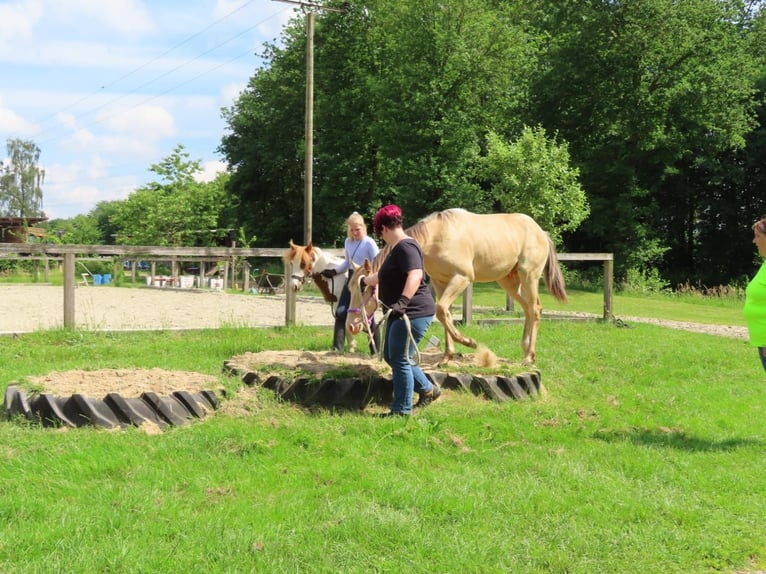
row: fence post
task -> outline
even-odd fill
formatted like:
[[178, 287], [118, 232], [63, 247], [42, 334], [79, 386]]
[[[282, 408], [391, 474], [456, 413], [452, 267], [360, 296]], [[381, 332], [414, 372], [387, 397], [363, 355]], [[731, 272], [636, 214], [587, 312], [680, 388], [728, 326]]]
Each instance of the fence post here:
[[285, 263], [284, 270], [285, 299], [286, 301], [285, 322], [286, 326], [291, 326], [295, 325], [296, 313], [296, 292], [291, 287], [290, 282], [291, 264]]
[[612, 302], [613, 280], [613, 259], [608, 259], [604, 261], [604, 306], [603, 317], [605, 321], [612, 317]]
[[463, 324], [466, 325], [470, 324], [472, 321], [472, 303], [473, 283], [470, 283], [466, 289], [463, 293]]
[[247, 260], [243, 259], [243, 291], [248, 294], [250, 290], [250, 265]]
[[63, 320], [64, 328], [74, 328], [75, 324], [75, 253], [64, 253], [64, 276], [63, 297], [64, 315]]

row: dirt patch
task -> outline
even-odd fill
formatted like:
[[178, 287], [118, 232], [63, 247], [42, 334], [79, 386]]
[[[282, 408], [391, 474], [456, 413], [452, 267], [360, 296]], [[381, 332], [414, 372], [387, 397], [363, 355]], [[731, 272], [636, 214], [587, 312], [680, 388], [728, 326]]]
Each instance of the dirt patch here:
[[218, 383], [218, 379], [212, 376], [194, 372], [180, 371], [171, 371], [155, 368], [153, 369], [118, 369], [54, 371], [39, 377], [27, 377], [27, 381], [49, 393], [60, 397], [78, 394], [93, 398], [102, 398], [109, 393], [116, 393], [125, 398], [135, 398], [146, 392], [154, 392], [160, 395], [168, 395], [176, 391], [198, 392], [205, 390], [214, 390]]
[[[360, 376], [369, 375], [391, 377], [391, 369], [386, 363], [366, 354], [353, 353], [341, 354], [331, 351], [314, 352], [298, 351], [268, 351], [256, 353], [247, 353], [233, 357], [226, 364], [240, 371], [257, 371], [264, 374], [278, 373], [288, 371], [310, 375], [321, 378], [330, 373], [348, 370]], [[420, 353], [420, 367], [426, 371], [438, 368], [463, 369], [474, 367], [490, 367], [486, 355], [481, 353], [460, 355], [445, 365], [439, 365], [443, 352], [436, 350]], [[511, 366], [515, 363], [494, 357], [494, 366], [499, 368]]]
[[[114, 369], [53, 371], [43, 376], [28, 377], [27, 381], [44, 392], [60, 397], [80, 394], [94, 398], [102, 398], [109, 393], [116, 393], [126, 398], [138, 397], [145, 392], [153, 392], [159, 395], [168, 395], [176, 391], [196, 392], [215, 389], [218, 384], [217, 377], [194, 372], [153, 369]], [[227, 366], [242, 372], [258, 372], [261, 376], [282, 375], [287, 372], [302, 374], [320, 379], [330, 374], [344, 373], [362, 378], [371, 377], [391, 377], [391, 369], [386, 363], [366, 354], [341, 354], [331, 351], [314, 352], [298, 351], [267, 351], [256, 353], [247, 353], [233, 357], [227, 361]], [[495, 367], [501, 370], [511, 368], [518, 364], [483, 353], [459, 355], [447, 365], [439, 365], [443, 353], [435, 351], [421, 353], [421, 367], [425, 370], [445, 369], [461, 370], [473, 367]]]

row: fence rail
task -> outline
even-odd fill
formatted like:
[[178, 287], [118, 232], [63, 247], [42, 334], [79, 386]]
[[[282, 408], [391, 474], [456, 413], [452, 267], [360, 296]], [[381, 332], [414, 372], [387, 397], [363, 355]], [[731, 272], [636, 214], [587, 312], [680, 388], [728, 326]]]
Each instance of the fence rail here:
[[[613, 268], [614, 260], [613, 253], [558, 253], [558, 259], [561, 261], [603, 261], [603, 289], [604, 293], [603, 314], [603, 319], [608, 319], [612, 317], [613, 313]], [[468, 324], [472, 322], [473, 294], [473, 286], [470, 285], [463, 294], [463, 323]], [[511, 299], [507, 295], [506, 302], [506, 308], [511, 308]]]
[[[75, 267], [77, 259], [90, 259], [96, 257], [119, 257], [125, 259], [154, 261], [171, 260], [174, 269], [178, 261], [200, 261], [200, 275], [204, 276], [204, 261], [232, 262], [232, 275], [239, 262], [244, 266], [243, 290], [248, 290], [249, 267], [245, 258], [272, 258], [281, 259], [287, 248], [188, 247], [37, 244], [0, 244], [0, 259], [43, 260], [47, 264], [48, 260], [63, 260], [64, 272], [63, 299], [64, 327], [73, 328], [75, 324], [75, 298], [76, 278]], [[604, 271], [604, 319], [612, 317], [613, 253], [558, 253], [559, 261], [603, 261]], [[285, 325], [294, 325], [296, 316], [296, 292], [286, 288]], [[463, 294], [463, 322], [468, 323], [472, 322], [472, 285]], [[322, 249], [330, 254], [343, 256], [343, 249]], [[229, 275], [225, 266], [224, 275], [225, 281]], [[285, 280], [289, 274], [285, 268]], [[152, 264], [152, 276], [154, 273], [154, 264]]]

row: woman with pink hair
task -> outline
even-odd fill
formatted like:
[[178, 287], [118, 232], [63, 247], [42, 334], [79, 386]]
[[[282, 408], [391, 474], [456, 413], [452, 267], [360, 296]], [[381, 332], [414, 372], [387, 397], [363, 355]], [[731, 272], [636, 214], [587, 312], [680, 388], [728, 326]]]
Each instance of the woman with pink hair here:
[[[401, 209], [395, 205], [386, 205], [377, 211], [373, 224], [374, 233], [383, 239], [390, 248], [389, 254], [376, 272], [365, 278], [365, 284], [378, 285], [378, 295], [387, 313], [386, 329], [384, 337], [384, 360], [392, 367], [393, 399], [390, 412], [385, 416], [412, 415], [414, 391], [420, 395], [416, 407], [428, 405], [442, 395], [439, 387], [428, 380], [421, 369], [410, 362], [416, 347], [425, 334], [435, 314], [435, 301], [425, 281], [425, 272], [423, 255], [418, 242], [404, 233]], [[414, 341], [411, 345], [407, 324], [403, 319], [406, 314]]]

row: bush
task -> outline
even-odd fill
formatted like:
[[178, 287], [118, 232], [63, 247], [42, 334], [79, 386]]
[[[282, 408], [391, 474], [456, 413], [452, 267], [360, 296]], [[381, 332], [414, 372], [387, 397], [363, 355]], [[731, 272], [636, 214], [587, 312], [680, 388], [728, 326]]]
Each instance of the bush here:
[[640, 294], [647, 294], [668, 293], [670, 290], [670, 284], [660, 276], [659, 271], [654, 268], [643, 270], [635, 268], [631, 268], [627, 270], [627, 275], [625, 281], [620, 285], [620, 289], [625, 293]]

